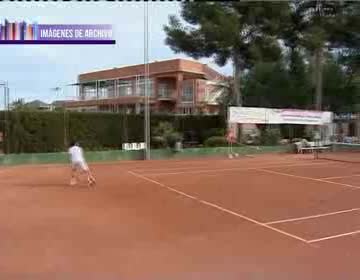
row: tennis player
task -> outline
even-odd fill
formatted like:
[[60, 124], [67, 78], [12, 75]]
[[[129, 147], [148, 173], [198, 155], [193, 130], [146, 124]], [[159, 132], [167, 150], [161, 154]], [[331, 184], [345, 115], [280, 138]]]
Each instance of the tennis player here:
[[92, 174], [91, 173], [83, 155], [83, 150], [79, 145], [77, 142], [73, 142], [70, 147], [68, 151], [70, 156], [71, 164], [71, 177], [70, 184], [71, 186], [75, 185], [78, 181], [79, 180], [78, 176], [78, 172], [87, 174], [88, 185], [90, 186], [95, 185], [96, 181]]

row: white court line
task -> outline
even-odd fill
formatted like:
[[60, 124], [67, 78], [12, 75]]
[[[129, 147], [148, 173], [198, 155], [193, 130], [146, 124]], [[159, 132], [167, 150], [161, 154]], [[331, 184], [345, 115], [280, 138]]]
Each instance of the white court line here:
[[243, 167], [236, 167], [232, 168], [216, 169], [196, 170], [192, 171], [174, 172], [158, 173], [146, 173], [146, 175], [151, 176], [170, 175], [191, 174], [209, 173], [214, 172], [234, 171], [239, 170], [256, 170], [264, 168], [268, 168], [287, 167], [293, 167], [310, 166], [314, 166], [329, 165], [329, 163], [311, 163], [307, 164], [299, 164], [273, 165], [275, 164], [268, 165], [261, 167], [247, 167], [249, 168]]
[[[202, 161], [196, 162], [200, 164], [194, 165], [190, 165], [189, 167], [189, 163], [191, 163], [194, 161], [184, 161], [170, 162], [173, 163], [177, 163], [175, 164], [179, 166], [173, 167], [166, 167], [150, 168], [152, 169], [146, 168], [137, 168], [129, 170], [135, 172], [140, 173], [157, 172], [177, 170], [184, 170], [182, 169], [188, 170], [186, 169], [193, 170], [199, 168], [205, 168], [210, 166], [208, 165], [227, 163], [231, 163], [233, 164], [239, 162], [244, 163], [243, 158], [236, 158], [231, 160], [229, 159], [222, 160], [206, 161], [207, 162]], [[285, 161], [289, 160], [287, 164], [291, 164], [294, 160], [291, 161], [289, 159], [280, 159]], [[253, 158], [252, 156], [248, 156], [246, 157]], [[252, 164], [255, 162], [251, 161], [250, 162]], [[276, 164], [278, 163], [272, 163], [273, 161], [269, 163]]]
[[337, 235], [330, 236], [317, 239], [309, 240], [308, 243], [314, 243], [323, 241], [328, 240], [334, 239], [346, 236], [355, 235], [360, 233], [360, 230], [358, 230], [356, 231], [350, 232]]
[[309, 244], [308, 241], [300, 237], [270, 226], [246, 216], [230, 210], [222, 207], [218, 205], [198, 198], [177, 190], [164, 184], [152, 179], [146, 177], [142, 175], [135, 173], [131, 171], [127, 171], [134, 176], [155, 184], [165, 188], [171, 191], [194, 200], [200, 203], [211, 207], [232, 215], [243, 219], [262, 227], [264, 227], [276, 232], [280, 233], [284, 235], [292, 238], [307, 244]]
[[156, 172], [164, 172], [169, 171], [184, 170], [185, 172], [188, 170], [193, 170], [196, 168], [205, 168], [209, 166], [209, 164], [204, 164], [206, 165], [190, 166], [178, 167], [164, 168], [160, 168], [148, 169], [150, 168], [144, 169], [132, 169], [132, 171], [139, 173]]
[[352, 185], [329, 181], [321, 179], [319, 179], [308, 177], [296, 175], [286, 173], [278, 172], [270, 170], [262, 169], [263, 168], [259, 168], [255, 170], [257, 170], [273, 174], [290, 177], [296, 178], [309, 180], [318, 182], [322, 182], [341, 186], [356, 189], [360, 189], [360, 186], [356, 186]]
[[256, 156], [252, 155], [245, 155], [247, 154], [243, 155], [242, 156], [250, 158], [256, 158]]
[[[173, 164], [176, 166], [174, 167], [159, 167], [150, 169], [143, 167], [132, 169], [133, 172], [146, 172], [162, 170], [171, 170], [184, 169], [188, 169], [200, 167], [205, 167], [210, 165], [209, 163], [219, 164], [224, 163], [243, 162], [243, 158], [237, 158], [232, 160], [226, 159], [216, 159], [208, 161], [204, 160], [168, 160], [166, 163], [168, 165]], [[189, 167], [189, 164], [193, 164], [191, 163], [195, 163], [194, 165]], [[165, 162], [160, 160], [156, 162], [158, 162], [165, 163]]]
[[347, 178], [360, 176], [360, 174], [354, 174], [354, 175], [338, 176], [334, 177], [330, 177], [320, 178], [322, 180], [327, 180], [338, 179]]
[[287, 219], [274, 221], [265, 223], [266, 224], [268, 225], [277, 224], [290, 222], [311, 219], [322, 217], [335, 215], [352, 212], [356, 211], [360, 211], [360, 208], [353, 208], [355, 209], [351, 209], [339, 211], [327, 213], [315, 215], [307, 216], [296, 218]]

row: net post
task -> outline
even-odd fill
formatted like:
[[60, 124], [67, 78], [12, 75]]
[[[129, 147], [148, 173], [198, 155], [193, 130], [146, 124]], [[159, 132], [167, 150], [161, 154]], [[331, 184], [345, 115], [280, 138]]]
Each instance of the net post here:
[[315, 160], [319, 159], [319, 148], [318, 150], [315, 146], [314, 154], [314, 158]]

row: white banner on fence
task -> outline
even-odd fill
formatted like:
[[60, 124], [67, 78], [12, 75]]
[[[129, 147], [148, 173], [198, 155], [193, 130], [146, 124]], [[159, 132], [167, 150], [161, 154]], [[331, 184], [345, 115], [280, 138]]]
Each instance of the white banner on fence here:
[[242, 123], [255, 124], [266, 123], [266, 108], [240, 107], [230, 107], [229, 114], [229, 122], [232, 123]]
[[328, 111], [313, 111], [307, 110], [285, 109], [259, 108], [253, 107], [230, 107], [229, 120], [230, 123], [246, 123], [269, 124], [295, 124], [318, 125], [322, 125], [332, 123], [333, 117], [333, 113]]

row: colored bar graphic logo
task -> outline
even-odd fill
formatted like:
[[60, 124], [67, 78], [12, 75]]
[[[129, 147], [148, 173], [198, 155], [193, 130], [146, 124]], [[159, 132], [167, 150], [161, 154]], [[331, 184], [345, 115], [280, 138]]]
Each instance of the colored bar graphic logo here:
[[9, 22], [6, 18], [3, 23], [0, 23], [0, 45], [3, 44], [115, 44], [115, 40], [113, 38], [113, 30], [112, 25], [106, 24], [93, 24], [83, 25], [77, 24], [73, 25], [63, 24], [39, 24], [36, 22], [29, 24], [24, 21], [20, 22]]
[[39, 28], [38, 27], [37, 23], [29, 24], [28, 25], [25, 21], [21, 22], [9, 22], [9, 21], [5, 19], [3, 24], [0, 24], [0, 40], [2, 41], [25, 40], [37, 40], [36, 33], [35, 31]]

